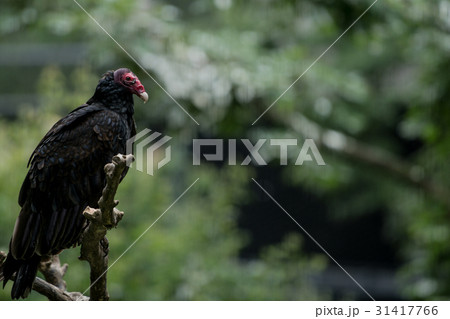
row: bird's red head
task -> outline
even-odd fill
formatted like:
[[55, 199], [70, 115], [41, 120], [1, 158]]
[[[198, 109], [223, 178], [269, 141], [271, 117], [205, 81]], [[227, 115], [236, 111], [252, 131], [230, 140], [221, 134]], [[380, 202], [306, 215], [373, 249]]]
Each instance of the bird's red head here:
[[114, 73], [114, 81], [129, 89], [131, 93], [135, 94], [144, 101], [144, 104], [148, 99], [148, 95], [145, 90], [144, 86], [141, 83], [137, 76], [127, 68], [117, 69]]

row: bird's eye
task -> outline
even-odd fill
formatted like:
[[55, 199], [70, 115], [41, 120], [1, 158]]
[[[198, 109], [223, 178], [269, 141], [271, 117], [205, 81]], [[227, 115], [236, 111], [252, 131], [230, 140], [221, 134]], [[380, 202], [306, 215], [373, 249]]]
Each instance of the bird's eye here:
[[131, 77], [130, 76], [126, 76], [126, 80], [129, 81], [131, 80]]

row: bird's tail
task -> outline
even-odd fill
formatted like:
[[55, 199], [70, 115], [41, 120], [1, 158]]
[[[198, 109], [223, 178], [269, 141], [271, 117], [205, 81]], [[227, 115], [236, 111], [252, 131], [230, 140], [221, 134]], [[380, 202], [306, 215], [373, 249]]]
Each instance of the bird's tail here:
[[11, 298], [13, 299], [26, 298], [29, 294], [31, 290], [33, 283], [37, 273], [38, 267], [40, 260], [40, 256], [35, 255], [31, 258], [27, 260], [16, 260], [9, 252], [6, 259], [0, 268], [0, 278], [4, 277], [3, 278], [3, 289], [7, 282], [11, 279], [14, 274], [16, 274], [11, 292]]

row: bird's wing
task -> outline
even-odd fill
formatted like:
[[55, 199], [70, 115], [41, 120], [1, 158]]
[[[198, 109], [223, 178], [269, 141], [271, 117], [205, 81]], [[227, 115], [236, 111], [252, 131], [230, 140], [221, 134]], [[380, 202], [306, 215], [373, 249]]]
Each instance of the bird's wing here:
[[39, 154], [39, 151], [42, 151], [41, 148], [43, 146], [50, 143], [59, 137], [58, 133], [62, 130], [68, 130], [86, 117], [87, 115], [98, 112], [104, 109], [99, 105], [92, 105], [84, 104], [73, 110], [66, 116], [61, 119], [53, 125], [53, 126], [41, 140], [31, 155], [28, 162], [28, 167], [35, 155]]
[[125, 145], [130, 131], [122, 118], [116, 113], [105, 108], [93, 105], [87, 105], [79, 108], [56, 123], [41, 141], [33, 153], [30, 160], [30, 168], [21, 189], [19, 196], [19, 203], [22, 209], [16, 222], [10, 248], [15, 259], [25, 259], [36, 253], [40, 255], [52, 254], [75, 244], [85, 221], [82, 212], [87, 205], [96, 206], [105, 182], [103, 167], [109, 162], [115, 154], [125, 151]]

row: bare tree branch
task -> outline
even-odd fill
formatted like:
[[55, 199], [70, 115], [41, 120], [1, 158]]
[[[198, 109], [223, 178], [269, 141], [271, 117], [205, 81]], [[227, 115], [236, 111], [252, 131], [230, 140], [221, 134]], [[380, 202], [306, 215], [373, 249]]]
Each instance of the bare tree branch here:
[[[65, 291], [53, 285], [38, 277], [37, 276], [33, 284], [32, 289], [48, 298], [49, 300], [54, 301], [71, 301], [76, 300], [72, 294], [71, 296], [71, 293]], [[77, 294], [82, 295], [79, 293], [75, 293]], [[15, 278], [16, 277], [12, 278], [14, 280]]]
[[127, 163], [131, 163], [135, 158], [131, 155], [123, 155], [119, 154], [113, 157], [112, 163], [106, 164], [105, 169], [107, 183], [103, 191], [102, 196], [98, 203], [100, 208], [96, 209], [87, 207], [83, 213], [89, 223], [82, 236], [81, 243], [81, 252], [80, 259], [88, 261], [91, 269], [90, 276], [91, 285], [90, 288], [90, 300], [109, 300], [109, 295], [107, 289], [108, 250], [109, 251], [106, 235], [107, 230], [116, 226], [123, 216], [123, 212], [119, 211], [115, 207], [119, 203], [114, 197], [122, 175]]
[[4, 263], [7, 257], [7, 254], [5, 252], [1, 251], [0, 252], [0, 282], [3, 282], [4, 278], [4, 277], [3, 273]]
[[[64, 301], [85, 300], [90, 299], [78, 292], [68, 292], [52, 284], [38, 277], [36, 277], [32, 287], [33, 290], [46, 297], [52, 301]], [[63, 269], [67, 269], [66, 265], [60, 266], [59, 258], [50, 258], [42, 262], [40, 266], [40, 271], [44, 270], [44, 275], [47, 279], [47, 277], [54, 282], [59, 284], [62, 282], [65, 284], [64, 280], [62, 280], [63, 273], [59, 271]], [[2, 265], [7, 256], [5, 252], [0, 251], [0, 265]], [[15, 276], [14, 274], [10, 280], [15, 280]], [[4, 278], [0, 278], [1, 282]], [[56, 272], [60, 272], [57, 275]], [[60, 269], [57, 268], [58, 265]]]
[[63, 278], [68, 268], [68, 263], [61, 266], [60, 262], [59, 255], [54, 255], [46, 259], [42, 259], [39, 266], [39, 270], [44, 276], [46, 281], [64, 291], [66, 291], [66, 283]]

